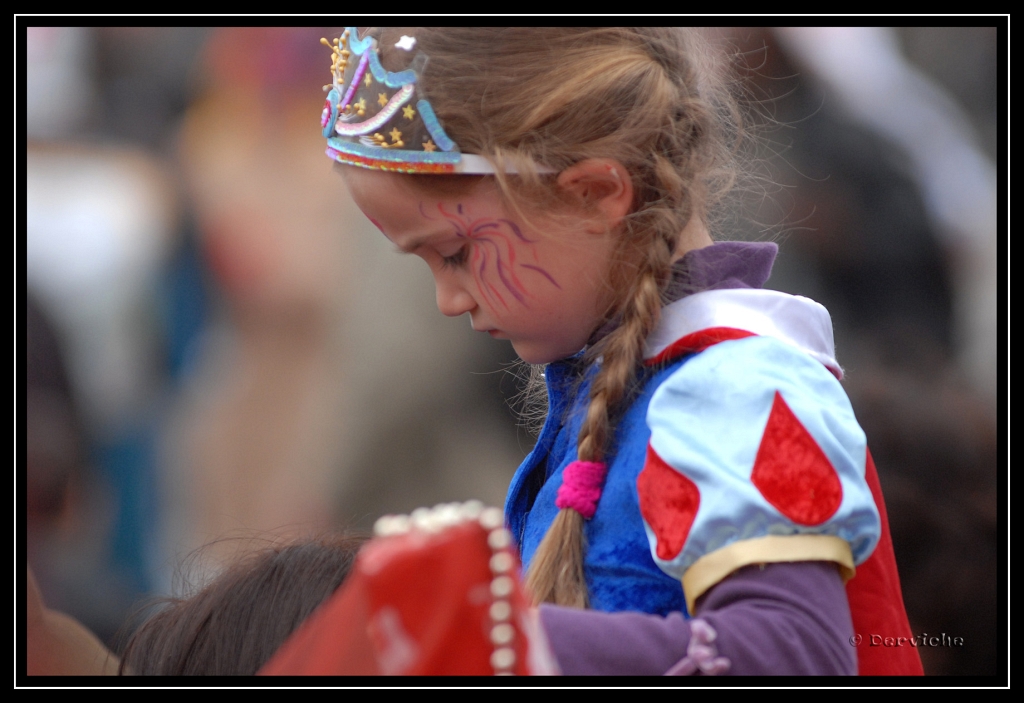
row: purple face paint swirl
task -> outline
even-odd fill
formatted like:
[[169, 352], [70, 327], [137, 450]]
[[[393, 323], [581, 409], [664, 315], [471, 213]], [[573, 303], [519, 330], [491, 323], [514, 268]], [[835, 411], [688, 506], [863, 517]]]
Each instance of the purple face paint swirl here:
[[[560, 289], [558, 282], [539, 264], [534, 247], [535, 241], [526, 237], [518, 225], [510, 220], [499, 218], [473, 218], [467, 215], [465, 207], [461, 203], [457, 205], [455, 214], [446, 210], [443, 204], [437, 203], [438, 212], [454, 226], [456, 237], [468, 239], [471, 247], [468, 259], [468, 267], [482, 294], [492, 307], [508, 309], [512, 300], [528, 308], [531, 292], [524, 280], [537, 274], [548, 283]], [[533, 263], [522, 262], [521, 258], [534, 258]], [[426, 215], [421, 205], [421, 214]]]

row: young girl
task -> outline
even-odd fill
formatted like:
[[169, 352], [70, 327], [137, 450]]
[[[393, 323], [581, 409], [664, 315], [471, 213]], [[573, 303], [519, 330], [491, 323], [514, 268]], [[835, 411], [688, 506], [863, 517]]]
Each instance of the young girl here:
[[[902, 603], [881, 495], [864, 437], [840, 384], [828, 312], [810, 300], [762, 289], [777, 251], [773, 244], [714, 243], [708, 230], [716, 207], [734, 179], [734, 148], [740, 129], [737, 111], [698, 32], [671, 28], [404, 28], [360, 32], [350, 27], [333, 44], [332, 79], [321, 122], [331, 155], [358, 206], [399, 250], [423, 258], [434, 274], [438, 308], [448, 316], [468, 315], [474, 329], [510, 341], [523, 361], [545, 367], [549, 411], [537, 443], [512, 480], [505, 511], [553, 649], [565, 674], [760, 673], [784, 674], [921, 673]], [[877, 639], [902, 637], [900, 646], [873, 647]]]

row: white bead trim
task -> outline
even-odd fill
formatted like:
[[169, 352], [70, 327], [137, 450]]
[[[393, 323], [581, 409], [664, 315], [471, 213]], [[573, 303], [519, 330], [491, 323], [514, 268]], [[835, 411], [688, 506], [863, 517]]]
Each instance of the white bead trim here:
[[489, 568], [494, 577], [489, 584], [493, 600], [488, 609], [490, 621], [489, 638], [495, 648], [489, 659], [496, 675], [514, 675], [513, 669], [516, 663], [515, 643], [517, 631], [514, 625], [509, 622], [512, 616], [512, 607], [507, 598], [514, 592], [515, 583], [509, 573], [514, 568], [515, 559], [510, 549], [512, 545], [511, 535], [504, 527], [504, 516], [500, 508], [486, 507], [478, 501], [469, 501], [465, 503], [450, 503], [437, 505], [432, 508], [418, 508], [409, 515], [387, 515], [378, 519], [374, 526], [375, 537], [387, 537], [405, 534], [415, 529], [430, 534], [436, 534], [447, 528], [467, 522], [476, 521], [487, 531], [487, 542], [492, 551], [489, 561]]

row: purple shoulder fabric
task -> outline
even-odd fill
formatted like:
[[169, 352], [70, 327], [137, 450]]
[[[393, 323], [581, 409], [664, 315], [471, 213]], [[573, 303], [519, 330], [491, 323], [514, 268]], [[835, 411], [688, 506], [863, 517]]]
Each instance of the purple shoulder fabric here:
[[778, 246], [770, 242], [721, 242], [688, 252], [673, 265], [673, 277], [666, 291], [666, 301], [671, 302], [693, 293], [712, 289], [761, 288], [768, 279], [778, 252]]
[[[778, 246], [770, 242], [759, 243], [726, 241], [690, 251], [673, 264], [671, 278], [663, 297], [665, 303], [671, 303], [693, 293], [714, 289], [761, 288], [768, 279], [778, 252]], [[622, 324], [618, 317], [603, 324], [587, 342], [592, 345]]]
[[[697, 602], [696, 616], [710, 624], [716, 632], [717, 653], [730, 661], [729, 675], [856, 675], [857, 669], [856, 649], [849, 644], [853, 629], [844, 585], [834, 565], [827, 562], [797, 562], [745, 567], [718, 584]], [[633, 612], [609, 613], [542, 605], [539, 614], [564, 675], [661, 675], [670, 672], [686, 656], [690, 638], [690, 622], [677, 612], [665, 617]]]

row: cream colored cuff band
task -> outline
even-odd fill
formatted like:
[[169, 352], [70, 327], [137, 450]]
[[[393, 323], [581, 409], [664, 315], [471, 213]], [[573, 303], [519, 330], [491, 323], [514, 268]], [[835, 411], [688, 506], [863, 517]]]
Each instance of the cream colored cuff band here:
[[806, 561], [829, 561], [838, 563], [844, 582], [852, 578], [855, 572], [852, 554], [848, 543], [839, 537], [824, 535], [800, 534], [802, 535], [779, 536], [773, 535], [736, 542], [701, 557], [683, 574], [682, 582], [689, 612], [693, 615], [696, 600], [712, 587], [738, 569], [753, 564]]

